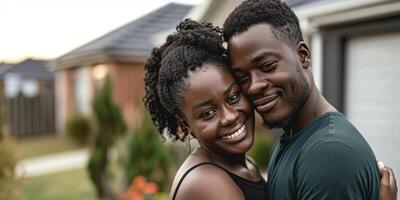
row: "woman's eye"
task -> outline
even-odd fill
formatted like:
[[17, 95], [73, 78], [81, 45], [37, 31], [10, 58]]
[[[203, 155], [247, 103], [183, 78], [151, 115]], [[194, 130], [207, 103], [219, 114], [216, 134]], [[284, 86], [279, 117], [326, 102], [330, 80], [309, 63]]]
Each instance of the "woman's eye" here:
[[215, 111], [213, 110], [208, 110], [204, 112], [203, 112], [200, 117], [207, 120], [212, 118], [215, 114]]
[[240, 93], [234, 93], [234, 94], [230, 96], [227, 100], [229, 104], [233, 104], [239, 101], [240, 97]]

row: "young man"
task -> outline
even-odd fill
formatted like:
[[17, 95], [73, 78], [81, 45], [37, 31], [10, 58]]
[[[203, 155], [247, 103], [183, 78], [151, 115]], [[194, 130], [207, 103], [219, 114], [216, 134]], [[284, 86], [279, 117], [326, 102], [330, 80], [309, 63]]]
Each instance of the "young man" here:
[[308, 47], [303, 40], [297, 17], [287, 5], [277, 0], [252, 0], [244, 2], [231, 13], [224, 24], [224, 37], [228, 44], [228, 52], [233, 72], [242, 90], [249, 98], [267, 126], [271, 128], [282, 128], [285, 132], [279, 140], [273, 151], [269, 166], [268, 183], [268, 199], [379, 199], [379, 172], [375, 156], [369, 145], [355, 127], [340, 113], [326, 101], [316, 88], [311, 70], [310, 61], [311, 55]]

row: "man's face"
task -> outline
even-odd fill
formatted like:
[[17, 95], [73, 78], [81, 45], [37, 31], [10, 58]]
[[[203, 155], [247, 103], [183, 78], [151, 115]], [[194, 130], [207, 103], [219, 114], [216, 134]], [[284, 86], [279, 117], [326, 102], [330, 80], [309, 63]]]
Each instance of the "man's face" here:
[[308, 66], [303, 56], [309, 57], [309, 53], [307, 48], [299, 50], [299, 48], [289, 46], [288, 43], [276, 38], [273, 33], [270, 25], [266, 24], [258, 24], [252, 26], [246, 31], [232, 37], [228, 42], [228, 51], [231, 64], [236, 79], [240, 85], [241, 89], [251, 100], [256, 110], [261, 116], [265, 124], [272, 128], [279, 127], [283, 128], [288, 126], [292, 119], [307, 99], [310, 93], [309, 85], [305, 77], [305, 73]]

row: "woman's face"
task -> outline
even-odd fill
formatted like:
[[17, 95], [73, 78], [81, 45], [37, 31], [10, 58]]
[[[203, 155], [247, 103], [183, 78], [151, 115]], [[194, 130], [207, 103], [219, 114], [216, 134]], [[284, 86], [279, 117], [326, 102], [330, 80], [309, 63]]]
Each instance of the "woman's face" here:
[[230, 73], [215, 64], [210, 63], [202, 65], [202, 68], [190, 73], [186, 82], [186, 87], [183, 96], [183, 111], [189, 126], [202, 147], [213, 153], [221, 155], [243, 154], [249, 150], [253, 142], [254, 130], [254, 114], [253, 110], [250, 106], [248, 101], [242, 94], [238, 86]]

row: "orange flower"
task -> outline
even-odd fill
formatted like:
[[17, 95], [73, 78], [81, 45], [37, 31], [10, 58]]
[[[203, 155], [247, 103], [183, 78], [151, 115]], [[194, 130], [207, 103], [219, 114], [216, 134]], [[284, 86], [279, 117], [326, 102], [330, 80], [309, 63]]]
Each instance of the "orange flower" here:
[[141, 176], [136, 176], [134, 180], [133, 179], [133, 183], [132, 186], [136, 188], [140, 191], [142, 191], [145, 186], [147, 182], [145, 177]]
[[145, 199], [144, 195], [143, 195], [139, 193], [132, 193], [134, 194], [130, 195], [130, 199], [128, 200], [145, 200]]
[[159, 189], [157, 184], [152, 182], [148, 182], [145, 177], [141, 176], [136, 176], [132, 182], [132, 184], [129, 188], [127, 192], [123, 193], [122, 193], [118, 196], [118, 200], [146, 200], [145, 196], [152, 195], [158, 192], [158, 188]]
[[153, 194], [157, 192], [158, 190], [158, 185], [154, 183], [150, 182], [148, 182], [145, 186], [142, 191], [144, 192], [142, 193], [149, 194]]

